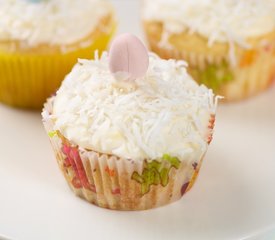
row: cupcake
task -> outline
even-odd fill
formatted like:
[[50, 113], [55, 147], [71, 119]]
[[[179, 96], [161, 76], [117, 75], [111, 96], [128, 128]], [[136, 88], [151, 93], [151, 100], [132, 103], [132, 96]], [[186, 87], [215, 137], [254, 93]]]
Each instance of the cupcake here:
[[138, 38], [129, 34], [122, 34], [115, 39], [108, 54], [104, 52], [101, 57], [94, 60], [86, 60], [80, 59], [65, 79], [55, 96], [48, 99], [42, 112], [43, 122], [56, 156], [58, 164], [71, 188], [75, 194], [98, 206], [111, 209], [124, 210], [142, 210], [158, 207], [178, 200], [187, 191], [191, 188], [195, 181], [208, 146], [211, 141], [218, 97], [214, 96], [212, 90], [208, 89], [203, 85], [199, 86], [188, 74], [186, 70], [186, 62], [182, 61], [160, 59], [157, 55], [148, 52]]
[[114, 31], [115, 27], [114, 13], [111, 5], [105, 0], [31, 0], [6, 0], [0, 2], [0, 101], [7, 104], [17, 107], [28, 108], [41, 108], [47, 97], [51, 96], [57, 89], [67, 73], [68, 73], [76, 62], [78, 57], [83, 58], [92, 58], [90, 53], [97, 49], [103, 51], [106, 47], [110, 38]]
[[268, 87], [274, 78], [275, 74], [275, 0], [266, 0], [262, 1], [254, 0], [249, 1], [243, 0], [229, 0], [225, 1], [221, 0], [198, 1], [180, 0], [169, 1], [159, 0], [144, 0], [143, 9], [143, 20], [145, 32], [151, 49], [160, 56], [167, 59], [171, 58], [187, 60], [189, 67], [189, 72], [198, 83], [204, 84], [214, 90], [215, 93], [224, 96], [226, 101], [230, 101], [239, 100], [254, 95]]

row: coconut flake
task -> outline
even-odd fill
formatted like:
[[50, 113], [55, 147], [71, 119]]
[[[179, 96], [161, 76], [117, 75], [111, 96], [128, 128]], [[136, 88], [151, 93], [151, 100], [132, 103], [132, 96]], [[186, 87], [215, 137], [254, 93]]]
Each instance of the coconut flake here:
[[247, 38], [252, 37], [256, 37], [275, 30], [275, 0], [225, 0], [168, 0], [144, 0], [143, 17], [144, 21], [159, 21], [163, 23], [164, 30], [161, 40], [161, 46], [171, 48], [169, 41], [169, 35], [181, 32], [188, 30], [189, 34], [197, 33], [207, 38], [209, 48], [216, 42], [224, 42], [229, 43], [229, 58], [232, 65], [236, 63], [236, 58], [234, 50], [234, 43], [244, 48], [251, 48], [247, 42]]
[[66, 138], [83, 147], [104, 153], [114, 154], [120, 157], [135, 159], [156, 159], [167, 153], [182, 159], [192, 152], [202, 153], [208, 145], [205, 137], [208, 130], [208, 122], [211, 114], [215, 114], [218, 98], [214, 96], [212, 91], [203, 86], [199, 86], [186, 72], [186, 61], [162, 60], [153, 53], [149, 53], [149, 68], [145, 76], [135, 80], [136, 88], [129, 91], [123, 91], [113, 83], [114, 79], [108, 68], [108, 58], [107, 53], [103, 53], [101, 59], [91, 60], [79, 60], [58, 91], [54, 101], [53, 114], [52, 116], [55, 120], [55, 126]]
[[[18, 40], [24, 42], [24, 46], [36, 46], [40, 44], [56, 44], [63, 45], [72, 44], [88, 36], [98, 25], [101, 19], [109, 14], [113, 11], [111, 6], [106, 0], [51, 0], [35, 2], [24, 0], [0, 0], [0, 41]], [[62, 45], [62, 51], [65, 52], [69, 50]], [[89, 41], [82, 43], [86, 46], [91, 43]]]

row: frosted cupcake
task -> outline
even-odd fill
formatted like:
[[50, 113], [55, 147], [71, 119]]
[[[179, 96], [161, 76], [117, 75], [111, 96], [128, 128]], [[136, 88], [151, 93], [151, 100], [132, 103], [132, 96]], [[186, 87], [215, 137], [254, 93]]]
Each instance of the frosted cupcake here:
[[42, 113], [44, 125], [49, 136], [60, 168], [72, 190], [79, 196], [101, 207], [123, 210], [140, 210], [152, 208], [164, 205], [180, 199], [183, 194], [191, 188], [196, 178], [205, 154], [212, 137], [217, 101], [212, 92], [203, 85], [199, 86], [186, 72], [186, 65], [185, 61], [163, 60], [151, 53], [148, 54], [141, 42], [132, 35], [126, 34], [116, 38], [108, 55], [105, 51], [100, 59], [90, 60], [79, 60], [71, 72], [66, 77], [56, 95], [48, 100]]
[[78, 57], [85, 58], [92, 58], [91, 54], [95, 49], [104, 50], [114, 30], [115, 26], [114, 15], [112, 6], [106, 0], [35, 0], [6, 0], [0, 2], [0, 101], [13, 106], [28, 108], [41, 108], [47, 97], [54, 93], [59, 86], [64, 77], [71, 69], [76, 62]]
[[189, 64], [189, 71], [198, 82], [202, 83], [211, 88], [218, 94], [223, 95], [227, 101], [236, 100], [251, 96], [267, 88], [271, 83], [275, 75], [275, 0], [269, 0], [260, 1], [256, 0], [249, 1], [243, 0], [229, 0], [225, 1], [221, 0], [198, 1], [180, 0], [169, 1], [161, 0], [144, 0], [143, 11], [143, 18], [144, 26], [150, 47], [154, 51], [163, 58], [185, 59]]

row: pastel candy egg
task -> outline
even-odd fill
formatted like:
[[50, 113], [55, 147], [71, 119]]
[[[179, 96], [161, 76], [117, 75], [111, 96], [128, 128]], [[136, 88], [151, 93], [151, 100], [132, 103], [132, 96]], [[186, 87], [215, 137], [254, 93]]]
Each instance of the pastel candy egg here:
[[143, 43], [135, 36], [132, 34], [126, 33], [120, 35], [113, 40], [109, 53], [109, 67], [110, 71], [114, 74], [125, 73], [127, 74], [129, 79], [134, 79], [142, 77], [146, 74], [148, 67], [149, 63], [149, 59], [148, 52]]

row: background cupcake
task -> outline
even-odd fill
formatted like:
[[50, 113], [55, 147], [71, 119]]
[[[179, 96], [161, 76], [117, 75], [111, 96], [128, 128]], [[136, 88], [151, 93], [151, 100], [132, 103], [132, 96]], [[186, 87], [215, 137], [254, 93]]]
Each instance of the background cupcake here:
[[105, 52], [100, 59], [90, 60], [80, 60], [66, 77], [56, 95], [48, 100], [42, 113], [44, 125], [49, 136], [60, 167], [70, 187], [76, 194], [101, 207], [124, 210], [140, 210], [161, 206], [179, 199], [185, 192], [191, 188], [196, 178], [208, 145], [211, 141], [215, 118], [215, 112], [217, 103], [212, 91], [203, 86], [199, 86], [186, 72], [186, 63], [182, 61], [168, 60], [162, 60], [154, 54], [150, 54], [148, 68], [148, 57], [146, 51], [137, 38], [129, 34], [120, 36], [113, 44], [108, 57]]
[[38, 1], [16, 0], [0, 1], [0, 101], [17, 107], [38, 108], [42, 106], [45, 99], [55, 92], [64, 77], [75, 63], [78, 57], [89, 58], [91, 53], [96, 49], [102, 50], [106, 47], [115, 27], [114, 15], [112, 6], [106, 0], [52, 0]]
[[224, 1], [220, 0], [200, 1], [178, 0], [171, 1], [157, 0], [145, 0], [143, 6], [143, 18], [144, 26], [150, 47], [154, 51], [162, 57], [167, 58], [185, 59], [190, 65], [189, 71], [197, 81], [206, 85], [211, 88], [217, 93], [224, 96], [227, 101], [241, 99], [255, 94], [269, 86], [274, 78], [275, 72], [275, 4], [274, 0], [257, 1], [234, 0]]

